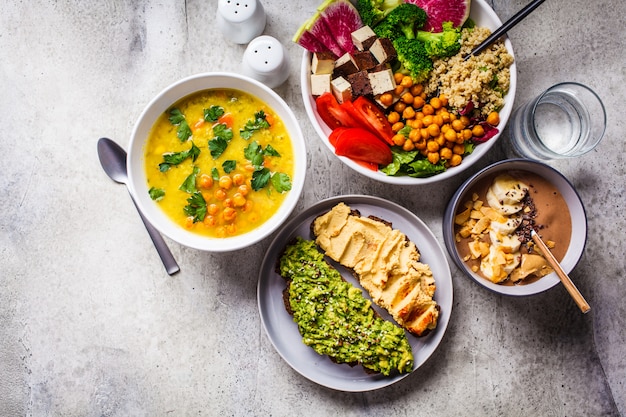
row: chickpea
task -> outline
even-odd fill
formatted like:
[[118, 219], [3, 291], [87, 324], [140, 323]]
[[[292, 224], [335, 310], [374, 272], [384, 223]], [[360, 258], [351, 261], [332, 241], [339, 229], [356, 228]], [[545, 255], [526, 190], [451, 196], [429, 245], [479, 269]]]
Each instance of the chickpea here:
[[399, 121], [400, 121], [400, 114], [396, 111], [392, 111], [387, 115], [387, 119], [389, 123], [393, 124]]
[[413, 95], [409, 92], [405, 92], [400, 98], [402, 102], [403, 102], [408, 105], [412, 105], [414, 100], [414, 99]]
[[223, 175], [225, 176], [220, 177], [218, 181], [219, 186], [224, 189], [227, 190], [231, 188], [233, 183], [233, 181], [231, 177], [227, 175]]
[[423, 98], [418, 95], [416, 96], [414, 96], [413, 105], [412, 103], [413, 108], [418, 109], [422, 108], [424, 106], [425, 102]]
[[415, 147], [414, 143], [410, 140], [406, 140], [402, 147], [404, 151], [412, 151]]
[[427, 143], [425, 139], [420, 139], [414, 143], [415, 149], [417, 149], [421, 151], [425, 150], [427, 146]]
[[245, 178], [243, 174], [237, 173], [238, 174], [234, 174], [232, 178], [233, 182], [234, 185], [238, 186], [244, 184], [245, 180]]
[[245, 205], [246, 201], [245, 197], [240, 193], [235, 193], [232, 198], [233, 204], [236, 207], [242, 207]]
[[206, 226], [211, 227], [215, 226], [217, 223], [217, 222], [216, 218], [212, 215], [207, 215], [204, 220], [203, 222]]
[[227, 194], [225, 190], [223, 188], [219, 188], [214, 192], [214, 196], [217, 200], [222, 201], [227, 198]]
[[393, 124], [392, 125], [392, 131], [397, 132], [399, 131], [405, 126], [403, 122], [399, 121]]
[[394, 94], [399, 95], [401, 95], [403, 93], [404, 89], [405, 88], [401, 85], [397, 85], [394, 90]]
[[446, 141], [444, 135], [442, 134], [440, 134], [433, 139], [439, 144], [440, 148], [444, 146], [445, 146]]
[[405, 103], [401, 101], [397, 101], [399, 102], [396, 102], [393, 108], [393, 109], [399, 113], [402, 113], [406, 108], [407, 107]]
[[232, 198], [228, 197], [229, 198], [224, 199], [222, 204], [225, 208], [226, 207], [232, 208], [234, 205]]
[[225, 207], [222, 213], [222, 216], [225, 221], [229, 222], [233, 221], [236, 217], [237, 213], [235, 209], [231, 207]]
[[190, 216], [185, 219], [185, 225], [184, 223], [185, 228], [190, 229], [194, 226], [194, 218], [191, 216]]
[[467, 116], [464, 115], [459, 118], [465, 127], [469, 126], [470, 124], [470, 120], [468, 116]]
[[243, 184], [238, 187], [238, 192], [244, 196], [246, 196], [248, 193], [250, 189], [248, 185], [244, 184]]
[[445, 147], [440, 150], [440, 158], [446, 160], [452, 159], [451, 158], [453, 154], [452, 150], [449, 148]]
[[395, 72], [397, 73], [394, 73], [394, 81], [397, 83], [395, 84], [400, 84], [405, 75], [399, 72]]
[[433, 115], [425, 115], [422, 120], [425, 127], [426, 127], [430, 126], [433, 122]]
[[413, 119], [415, 116], [415, 112], [413, 108], [411, 107], [406, 107], [404, 111], [403, 112], [402, 117], [405, 119]]
[[475, 125], [472, 129], [471, 131], [473, 136], [477, 137], [481, 137], [484, 136], [485, 132], [483, 127], [480, 125]]
[[435, 141], [433, 140], [429, 140], [427, 143], [427, 147], [425, 148], [429, 151], [427, 152], [433, 153], [438, 152], [440, 148], [439, 144]]
[[217, 204], [213, 203], [210, 203], [207, 208], [207, 212], [211, 215], [215, 215], [217, 214], [219, 210], [219, 206]]
[[465, 148], [463, 144], [457, 144], [453, 146], [452, 150], [454, 154], [463, 155], [465, 152]]
[[411, 127], [415, 129], [420, 129], [424, 127], [423, 118], [417, 118], [418, 114], [416, 114], [416, 118], [414, 118], [411, 122]]
[[422, 108], [422, 112], [426, 115], [430, 115], [434, 114], [434, 110], [435, 110], [432, 105], [428, 104], [425, 104]]
[[486, 122], [491, 125], [493, 126], [497, 126], [500, 122], [499, 112], [493, 111], [489, 113], [486, 119]]
[[461, 132], [464, 128], [465, 127], [462, 122], [461, 120], [457, 119], [455, 121], [454, 119], [451, 123], [452, 128], [457, 132]]
[[462, 134], [463, 140], [466, 141], [472, 138], [473, 134], [471, 129], [463, 129]]
[[440, 94], [439, 97], [440, 101], [441, 99], [442, 106], [448, 106], [448, 99], [446, 95], [444, 94]]
[[227, 234], [232, 235], [236, 234], [237, 232], [237, 228], [236, 224], [232, 223], [227, 225], [226, 225], [225, 229]]
[[430, 136], [428, 132], [427, 128], [424, 128], [420, 129], [420, 134], [422, 138], [422, 139], [426, 140], [430, 139]]
[[421, 135], [420, 130], [416, 129], [412, 129], [409, 133], [409, 139], [413, 142], [415, 142], [421, 139]]
[[[457, 138], [457, 134], [454, 130], [453, 128], [449, 128], [444, 131], [444, 128], [442, 126], [442, 132], [443, 130], [445, 139], [452, 142], [456, 142]], [[448, 126], [450, 125], [446, 125], [444, 126]]]
[[406, 88], [411, 88], [413, 85], [413, 81], [412, 77], [408, 76], [404, 76], [401, 81], [400, 84], [402, 86]]
[[210, 175], [206, 174], [202, 174], [199, 179], [199, 186], [206, 189], [211, 188], [213, 185], [213, 179]]
[[433, 118], [433, 123], [440, 127], [443, 126], [443, 119], [441, 115], [442, 114], [436, 114], [432, 116]]
[[416, 97], [420, 95], [423, 91], [423, 85], [419, 84], [414, 84], [410, 89], [411, 94], [412, 94]]
[[437, 164], [439, 162], [440, 158], [440, 156], [438, 152], [429, 152], [427, 155], [427, 160], [433, 164]]
[[432, 97], [430, 101], [431, 106], [435, 109], [441, 109], [442, 107], [442, 103], [439, 97]]
[[392, 137], [392, 139], [393, 143], [398, 146], [402, 146], [405, 143], [406, 139], [404, 135], [402, 134], [397, 134]]
[[441, 119], [442, 117], [442, 122], [447, 124], [448, 123], [452, 122], [451, 115], [448, 111], [442, 111], [440, 114]]
[[393, 95], [390, 93], [383, 93], [379, 98], [380, 102], [385, 106], [390, 106], [392, 103], [393, 105]]
[[440, 128], [437, 124], [433, 123], [434, 124], [430, 124], [427, 128], [428, 132], [431, 137], [436, 137], [440, 135]]
[[450, 160], [449, 161], [450, 166], [458, 166], [462, 161], [462, 156], [458, 154], [453, 154]]

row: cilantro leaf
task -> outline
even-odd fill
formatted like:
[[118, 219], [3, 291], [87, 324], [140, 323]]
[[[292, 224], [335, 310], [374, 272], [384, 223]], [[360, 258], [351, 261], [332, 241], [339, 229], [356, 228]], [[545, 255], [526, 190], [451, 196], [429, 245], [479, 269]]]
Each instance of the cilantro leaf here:
[[280, 193], [291, 190], [292, 186], [291, 181], [289, 175], [279, 172], [275, 172], [271, 177], [271, 182], [274, 188]]
[[234, 160], [228, 160], [223, 162], [222, 167], [225, 173], [227, 173], [227, 174], [233, 171], [236, 167], [236, 161]]
[[204, 117], [205, 121], [210, 122], [216, 122], [225, 112], [224, 108], [220, 106], [213, 105], [208, 108], [203, 110], [204, 114]]
[[173, 153], [172, 152], [163, 154], [163, 162], [159, 164], [159, 169], [161, 172], [165, 172], [169, 170], [173, 165], [178, 165], [188, 158], [191, 158], [194, 163], [198, 157], [200, 153], [200, 149], [191, 141], [191, 146], [189, 150]]
[[151, 187], [148, 192], [151, 199], [155, 201], [159, 201], [164, 198], [165, 194], [164, 190], [159, 188]]
[[181, 111], [177, 108], [173, 108], [170, 112], [169, 122], [177, 126], [177, 136], [182, 143], [189, 139], [192, 135], [191, 130], [184, 116]]
[[267, 156], [271, 156], [280, 157], [280, 156], [279, 152], [274, 149], [269, 143], [264, 150], [263, 153], [263, 154]]
[[249, 160], [254, 167], [261, 167], [264, 162], [263, 154], [263, 150], [261, 146], [260, 146], [258, 142], [254, 141], [249, 144], [244, 150], [244, 157]]
[[227, 127], [226, 124], [221, 123], [214, 126], [213, 129], [214, 138], [209, 141], [208, 143], [211, 154], [214, 159], [218, 158], [226, 149], [228, 145], [233, 136], [232, 129]]
[[269, 128], [270, 126], [269, 122], [266, 119], [266, 115], [262, 109], [254, 114], [254, 119], [248, 120], [243, 128], [240, 130], [240, 134], [243, 139], [247, 140], [251, 138], [254, 132], [265, 128]]
[[211, 155], [214, 159], [218, 158], [226, 149], [228, 142], [224, 139], [220, 137], [215, 137], [217, 138], [212, 139], [208, 142], [209, 148]]
[[181, 185], [180, 184], [179, 190], [184, 191], [191, 194], [197, 191], [196, 184], [196, 179], [199, 172], [199, 167], [195, 166], [194, 165], [192, 173], [187, 177]]
[[206, 215], [207, 211], [207, 205], [202, 195], [199, 191], [195, 191], [187, 200], [188, 205], [184, 207], [184, 211], [186, 215], [193, 216], [193, 222], [203, 221]]
[[217, 169], [218, 168], [213, 167], [211, 171], [211, 176], [214, 181], [218, 181], [219, 179], [219, 173]]
[[270, 179], [271, 175], [269, 168], [264, 168], [255, 171], [252, 176], [251, 186], [254, 191], [257, 191], [265, 187], [268, 183]]

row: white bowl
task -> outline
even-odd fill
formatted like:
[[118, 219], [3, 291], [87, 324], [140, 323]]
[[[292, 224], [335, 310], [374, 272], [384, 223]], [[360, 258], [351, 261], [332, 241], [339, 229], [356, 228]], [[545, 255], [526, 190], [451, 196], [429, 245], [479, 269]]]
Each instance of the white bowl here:
[[[271, 234], [288, 218], [298, 201], [304, 185], [306, 170], [306, 150], [303, 135], [295, 115], [282, 98], [264, 84], [250, 78], [236, 74], [215, 72], [199, 74], [183, 79], [171, 85], [158, 94], [147, 106], [138, 119], [132, 132], [128, 155], [129, 187], [140, 209], [151, 223], [163, 234], [182, 245], [201, 250], [216, 252], [234, 251], [252, 245]], [[170, 108], [177, 101], [196, 92], [217, 88], [223, 88], [240, 90], [257, 97], [275, 111], [284, 123], [291, 139], [294, 155], [294, 173], [292, 179], [292, 187], [278, 211], [263, 224], [251, 231], [241, 235], [223, 238], [212, 238], [188, 231], [170, 219], [149, 196], [144, 159], [144, 147], [150, 132], [158, 117]]]
[[462, 270], [466, 275], [477, 283], [490, 290], [501, 294], [515, 296], [527, 296], [543, 292], [561, 282], [555, 272], [527, 284], [515, 285], [504, 285], [494, 283], [472, 271], [459, 255], [455, 242], [454, 218], [466, 200], [471, 199], [471, 193], [475, 185], [483, 179], [495, 176], [500, 173], [505, 173], [513, 171], [523, 171], [535, 174], [547, 180], [557, 189], [567, 204], [570, 213], [572, 227], [570, 243], [561, 264], [566, 273], [570, 273], [577, 264], [583, 253], [587, 236], [587, 220], [584, 207], [578, 194], [571, 183], [559, 172], [553, 168], [541, 162], [523, 159], [512, 159], [497, 162], [483, 169], [472, 176], [461, 185], [449, 202], [444, 213], [443, 226], [444, 241], [449, 254], [458, 268]]
[[[408, 185], [426, 184], [444, 180], [460, 173], [474, 164], [493, 147], [503, 131], [512, 111], [516, 88], [516, 65], [514, 61], [510, 68], [510, 86], [509, 91], [505, 97], [505, 104], [499, 113], [500, 115], [499, 132], [488, 141], [475, 147], [473, 153], [465, 157], [460, 165], [449, 168], [444, 172], [430, 177], [422, 178], [415, 178], [407, 176], [389, 176], [379, 171], [375, 172], [360, 165], [347, 157], [336, 156], [345, 164], [356, 171], [370, 178], [386, 183]], [[334, 155], [334, 147], [329, 143], [328, 138], [331, 130], [320, 117], [317, 112], [314, 98], [311, 94], [310, 73], [312, 53], [304, 51], [301, 63], [301, 88], [305, 107], [310, 120], [322, 141]], [[479, 27], [486, 27], [493, 31], [501, 26], [502, 22], [490, 6], [483, 0], [471, 0], [470, 17]], [[512, 45], [507, 36], [504, 37], [506, 47], [509, 53], [514, 57]]]

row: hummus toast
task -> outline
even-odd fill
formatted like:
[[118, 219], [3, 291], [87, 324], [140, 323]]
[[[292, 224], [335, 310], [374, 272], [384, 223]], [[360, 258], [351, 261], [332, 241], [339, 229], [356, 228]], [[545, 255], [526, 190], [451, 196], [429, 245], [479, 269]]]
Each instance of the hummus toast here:
[[363, 288], [368, 291], [374, 303], [386, 309], [400, 326], [416, 336], [423, 336], [436, 327], [439, 314], [439, 306], [433, 298], [436, 287], [435, 281], [429, 266], [419, 261], [420, 255], [415, 245], [401, 232], [392, 228], [388, 222], [374, 217], [363, 217], [344, 203], [339, 203], [328, 212], [316, 218], [311, 227], [317, 243], [327, 256], [352, 270]]

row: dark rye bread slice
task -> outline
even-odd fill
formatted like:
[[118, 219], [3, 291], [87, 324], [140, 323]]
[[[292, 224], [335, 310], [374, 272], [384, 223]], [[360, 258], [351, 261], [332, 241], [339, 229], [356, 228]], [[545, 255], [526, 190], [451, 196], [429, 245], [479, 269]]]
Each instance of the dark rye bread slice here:
[[[362, 217], [360, 212], [349, 207], [343, 203], [339, 203], [329, 211], [315, 218], [311, 224], [311, 233], [326, 255], [335, 261], [350, 269], [361, 284], [369, 293], [373, 301], [391, 314], [398, 324], [416, 336], [425, 336], [436, 327], [441, 308], [433, 298], [436, 286], [431, 270], [426, 264], [419, 262], [419, 252], [416, 246], [405, 234], [393, 229], [392, 223], [376, 216]], [[378, 263], [387, 261], [382, 254], [392, 253], [398, 257], [390, 257], [390, 263]]]

